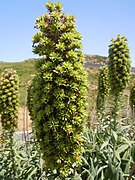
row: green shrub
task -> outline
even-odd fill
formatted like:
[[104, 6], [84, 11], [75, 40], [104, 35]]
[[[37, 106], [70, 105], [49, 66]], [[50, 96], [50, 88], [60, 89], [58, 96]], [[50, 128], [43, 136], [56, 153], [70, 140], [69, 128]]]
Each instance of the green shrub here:
[[127, 132], [133, 127], [129, 126], [122, 125], [119, 123], [117, 123], [115, 131], [113, 127], [114, 127], [115, 121], [108, 116], [107, 115], [104, 119], [100, 120], [100, 121], [95, 128], [96, 129], [86, 129], [84, 136], [86, 143], [84, 149], [85, 147], [84, 155], [83, 153], [82, 159], [83, 163], [77, 171], [81, 176], [81, 179], [86, 180], [86, 179], [103, 180], [107, 180], [112, 179], [116, 180], [120, 179], [122, 180], [127, 179], [130, 175], [130, 170], [134, 161], [134, 157], [135, 149], [134, 145], [135, 141], [129, 138]]
[[[45, 176], [45, 172], [43, 170], [43, 161], [41, 158], [39, 147], [37, 144], [37, 142], [34, 142], [30, 144], [26, 148], [26, 146], [25, 142], [15, 141], [15, 139], [14, 139], [12, 144], [12, 148], [15, 153], [14, 154], [14, 162], [13, 159], [11, 157], [12, 153], [11, 155], [10, 141], [8, 140], [7, 139], [2, 149], [0, 149], [1, 156], [0, 157], [0, 179], [5, 180], [12, 180], [10, 179], [17, 180], [36, 180], [41, 179]], [[13, 162], [16, 166], [14, 170], [13, 168]]]

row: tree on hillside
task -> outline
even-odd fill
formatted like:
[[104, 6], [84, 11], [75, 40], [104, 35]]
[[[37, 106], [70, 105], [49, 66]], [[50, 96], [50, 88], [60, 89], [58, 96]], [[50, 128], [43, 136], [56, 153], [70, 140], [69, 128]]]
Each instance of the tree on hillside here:
[[46, 6], [48, 13], [37, 18], [35, 28], [40, 30], [33, 36], [33, 52], [42, 57], [36, 64], [37, 73], [33, 80], [31, 91], [33, 96], [31, 105], [32, 109], [32, 118], [34, 122], [36, 133], [45, 162], [47, 168], [56, 169], [58, 174], [64, 176], [68, 173], [70, 168], [76, 166], [80, 161], [80, 156], [83, 150], [82, 148], [83, 140], [81, 136], [85, 125], [86, 111], [86, 73], [84, 69], [84, 56], [82, 52], [82, 44], [81, 42], [82, 38], [79, 32], [77, 32], [75, 24], [75, 17], [71, 15], [67, 15], [62, 12], [62, 5], [58, 2], [54, 3], [48, 2]]

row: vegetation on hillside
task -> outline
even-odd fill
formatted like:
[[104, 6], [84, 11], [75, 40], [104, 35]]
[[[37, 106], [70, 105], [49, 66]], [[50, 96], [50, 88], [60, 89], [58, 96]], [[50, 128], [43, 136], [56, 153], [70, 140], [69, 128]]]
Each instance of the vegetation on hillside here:
[[106, 56], [94, 55], [90, 55], [86, 54], [85, 57], [86, 61], [86, 65], [97, 64], [102, 65], [106, 65], [108, 61], [108, 58]]
[[[19, 77], [19, 91], [20, 97], [19, 103], [22, 107], [25, 103], [26, 91], [28, 82], [32, 79], [36, 71], [35, 70], [35, 61], [39, 59], [29, 59], [19, 62], [0, 62], [0, 74], [6, 69], [12, 69], [16, 70], [17, 73]], [[92, 96], [93, 102], [93, 104], [96, 98], [95, 96], [96, 94], [97, 84], [98, 76], [99, 72], [98, 71], [99, 67], [87, 67], [86, 65], [86, 69], [89, 75], [88, 74], [89, 91], [90, 96]], [[98, 56], [101, 57], [103, 56]], [[91, 104], [92, 106], [92, 103]]]

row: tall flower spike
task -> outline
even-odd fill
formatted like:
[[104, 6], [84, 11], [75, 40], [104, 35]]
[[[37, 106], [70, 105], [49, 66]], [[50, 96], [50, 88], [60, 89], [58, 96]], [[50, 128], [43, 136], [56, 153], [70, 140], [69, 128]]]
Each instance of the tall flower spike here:
[[84, 69], [84, 56], [81, 49], [82, 45], [81, 42], [82, 36], [76, 31], [75, 20], [72, 15], [67, 15], [62, 12], [62, 5], [59, 3], [48, 2], [46, 5], [50, 13], [42, 16], [38, 20], [37, 25], [40, 31], [34, 36], [33, 41], [34, 45], [33, 52], [42, 56], [42, 59], [38, 60], [36, 64], [37, 72], [36, 76], [34, 77], [31, 89], [33, 98], [32, 103], [29, 104], [34, 110], [30, 109], [35, 126], [37, 138], [39, 142], [47, 168], [56, 169], [64, 177], [69, 171], [73, 164], [76, 165], [81, 162], [80, 156], [83, 150], [82, 146], [83, 144], [83, 140], [81, 136], [85, 125], [86, 111], [86, 73]]

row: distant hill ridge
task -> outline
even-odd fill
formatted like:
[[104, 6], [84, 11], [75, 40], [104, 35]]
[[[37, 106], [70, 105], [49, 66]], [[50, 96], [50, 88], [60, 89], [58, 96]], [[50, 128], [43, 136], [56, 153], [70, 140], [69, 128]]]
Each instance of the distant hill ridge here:
[[[35, 61], [39, 58], [30, 58], [28, 59], [23, 61], [15, 62], [5, 62], [1, 61], [0, 64], [0, 74], [6, 69], [11, 69], [11, 68], [17, 71], [17, 73], [19, 77], [19, 81], [20, 97], [20, 105], [22, 105], [26, 104], [27, 87], [28, 82], [30, 81], [35, 73], [36, 72], [34, 66], [35, 68]], [[91, 59], [95, 59], [95, 63], [97, 62], [96, 59], [99, 59], [99, 62], [104, 61], [105, 58], [101, 56], [95, 55], [94, 56], [90, 55], [86, 55], [86, 59], [89, 61], [86, 61], [91, 63]], [[92, 72], [91, 76], [95, 76], [94, 72]], [[96, 68], [96, 72], [98, 72], [98, 65]], [[94, 79], [95, 81], [95, 78]]]
[[106, 56], [94, 55], [90, 55], [86, 54], [85, 56], [86, 62], [86, 67], [88, 63], [89, 64], [97, 64], [106, 65], [108, 61], [108, 58]]
[[[96, 55], [85, 55], [86, 63], [85, 62], [85, 67], [89, 67], [91, 66], [94, 67], [92, 66], [100, 67], [106, 65], [108, 61], [108, 57], [104, 56]], [[135, 67], [131, 67], [131, 72], [135, 74]]]

